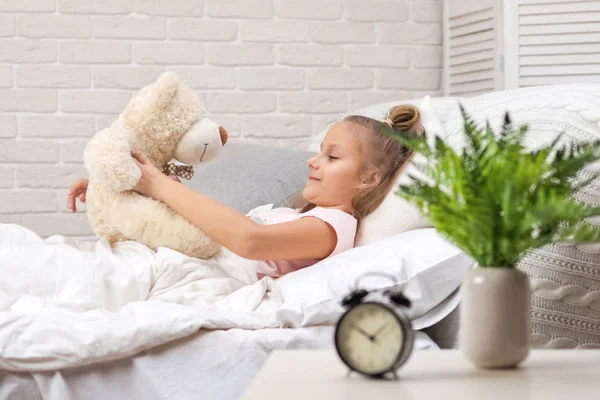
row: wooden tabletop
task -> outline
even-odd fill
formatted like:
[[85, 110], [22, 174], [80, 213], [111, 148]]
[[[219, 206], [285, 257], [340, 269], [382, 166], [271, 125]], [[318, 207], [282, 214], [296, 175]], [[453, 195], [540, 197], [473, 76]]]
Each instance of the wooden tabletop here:
[[477, 369], [466, 361], [459, 350], [433, 350], [415, 351], [409, 360], [398, 372], [399, 380], [380, 381], [364, 378], [354, 373], [347, 377], [347, 370], [333, 350], [275, 350], [244, 394], [243, 400], [307, 399], [374, 400], [386, 399], [403, 400], [416, 399], [433, 400], [470, 399], [479, 400], [492, 399], [515, 400], [537, 399], [549, 400], [556, 399], [577, 400], [600, 399], [600, 350], [532, 350], [519, 369], [489, 370]]

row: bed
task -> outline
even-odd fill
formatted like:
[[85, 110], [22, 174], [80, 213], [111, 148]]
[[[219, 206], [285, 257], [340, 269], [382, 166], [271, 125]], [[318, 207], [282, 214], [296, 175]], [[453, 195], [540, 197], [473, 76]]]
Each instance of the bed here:
[[[126, 242], [113, 246], [101, 241], [76, 239], [57, 236], [42, 238], [23, 227], [0, 223], [0, 267], [5, 278], [0, 286], [0, 371], [0, 399], [141, 398], [147, 399], [192, 398], [219, 399], [238, 398], [261, 367], [271, 350], [287, 348], [332, 348], [333, 327], [342, 310], [338, 300], [352, 288], [357, 277], [370, 270], [385, 269], [413, 286], [405, 288], [415, 301], [412, 317], [416, 329], [428, 329], [456, 309], [459, 300], [458, 291], [463, 272], [472, 267], [472, 261], [430, 229], [355, 248], [307, 269], [287, 275], [277, 280], [256, 278], [245, 273], [244, 262], [226, 250], [221, 251], [215, 263], [191, 259], [168, 249], [160, 249], [156, 254], [138, 243]], [[194, 180], [185, 184], [242, 212], [270, 201], [273, 206], [293, 206], [306, 178], [306, 160], [311, 153], [234, 142], [225, 147], [219, 159], [198, 169]], [[415, 345], [418, 350], [437, 349], [438, 345], [425, 332], [418, 332]], [[368, 288], [385, 288], [390, 282], [376, 279], [367, 283]], [[439, 251], [433, 255], [430, 248], [432, 241], [439, 243]], [[248, 169], [249, 160], [255, 160]]]
[[[409, 296], [417, 301], [411, 317], [418, 331], [416, 347], [420, 350], [457, 347], [459, 286], [464, 272], [473, 266], [471, 261], [442, 241], [436, 242], [435, 233], [421, 227], [338, 255], [328, 261], [283, 277], [276, 284], [252, 282], [254, 290], [278, 294], [281, 301], [275, 309], [265, 302], [249, 311], [266, 310], [275, 318], [260, 324], [251, 319], [244, 320], [245, 327], [227, 326], [223, 319], [206, 319], [185, 325], [180, 331], [158, 324], [154, 328], [166, 327], [157, 341], [147, 341], [135, 348], [125, 347], [130, 354], [89, 354], [87, 346], [84, 354], [68, 353], [62, 359], [63, 367], [52, 368], [48, 358], [37, 359], [34, 351], [28, 359], [16, 351], [12, 360], [2, 359], [0, 378], [0, 399], [141, 398], [147, 399], [188, 398], [224, 399], [238, 398], [260, 368], [271, 350], [285, 348], [326, 348], [332, 346], [332, 328], [340, 312], [339, 300], [352, 286], [356, 277], [365, 270], [383, 268], [400, 277]], [[271, 203], [275, 206], [294, 206], [306, 176], [306, 158], [313, 153], [271, 148], [232, 141], [214, 162], [198, 168], [194, 180], [185, 184], [241, 212], [246, 212], [259, 205]], [[553, 131], [570, 123], [568, 112], [578, 114], [572, 126], [591, 135], [598, 135], [598, 126], [584, 113], [588, 104], [598, 104], [588, 98], [600, 87], [561, 86], [556, 88], [525, 89], [464, 100], [463, 104], [476, 113], [477, 118], [490, 117], [496, 125], [504, 108], [512, 109], [517, 121], [534, 123], [533, 138], [541, 137], [551, 125]], [[583, 332], [575, 326], [551, 326], [538, 316], [553, 313], [565, 304], [561, 299], [545, 299], [544, 283], [567, 284], [572, 275], [567, 268], [553, 269], [563, 275], [548, 275], [548, 260], [559, 258], [575, 265], [579, 260], [595, 270], [599, 264], [595, 261], [590, 264], [589, 256], [599, 254], [595, 248], [571, 248], [572, 255], [565, 257], [563, 248], [539, 250], [545, 261], [539, 264], [535, 253], [522, 264], [535, 285], [533, 331], [541, 346], [550, 343], [566, 343], [575, 347], [599, 343], [597, 332]], [[459, 123], [455, 99], [435, 99], [436, 112], [453, 145], [459, 142]], [[389, 107], [389, 103], [365, 109], [360, 114], [378, 117]], [[552, 115], [535, 110], [542, 98], [547, 98]], [[0, 321], [0, 355], [5, 355], [7, 336], [1, 336], [4, 321]], [[548, 123], [559, 114], [554, 102], [564, 102], [562, 120]], [[587, 282], [591, 290], [599, 284], [590, 274]], [[574, 320], [585, 319], [575, 309], [569, 317]], [[369, 282], [370, 288], [382, 288], [383, 282]], [[564, 108], [570, 104], [580, 108], [568, 111]], [[33, 345], [43, 342], [43, 334]], [[104, 343], [99, 335], [94, 343]], [[31, 352], [30, 348], [22, 347], [23, 353]], [[404, 260], [399, 267], [393, 260]]]

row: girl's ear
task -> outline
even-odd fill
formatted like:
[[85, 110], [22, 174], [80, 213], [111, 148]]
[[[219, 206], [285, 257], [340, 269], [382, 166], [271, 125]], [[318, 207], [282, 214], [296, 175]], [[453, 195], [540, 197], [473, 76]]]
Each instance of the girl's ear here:
[[359, 184], [359, 189], [363, 190], [367, 189], [371, 189], [378, 186], [381, 182], [382, 177], [381, 173], [382, 172], [377, 169], [369, 172], [364, 176], [362, 181], [360, 185]]

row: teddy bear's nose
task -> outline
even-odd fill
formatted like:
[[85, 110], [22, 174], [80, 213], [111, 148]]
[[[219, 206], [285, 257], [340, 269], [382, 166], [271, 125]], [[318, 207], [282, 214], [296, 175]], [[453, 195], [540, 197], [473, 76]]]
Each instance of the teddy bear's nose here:
[[219, 127], [219, 131], [221, 139], [222, 145], [225, 145], [228, 139], [228, 134], [224, 127]]

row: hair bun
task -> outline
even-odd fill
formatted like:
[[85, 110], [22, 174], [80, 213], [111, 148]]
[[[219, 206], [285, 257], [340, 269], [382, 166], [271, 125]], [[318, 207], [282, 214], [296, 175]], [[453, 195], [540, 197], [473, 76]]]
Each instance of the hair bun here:
[[393, 129], [411, 133], [421, 134], [420, 113], [416, 106], [405, 104], [392, 107], [389, 112], [387, 119], [391, 121]]

